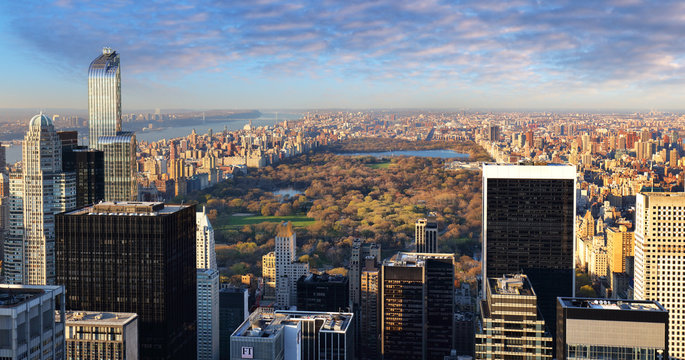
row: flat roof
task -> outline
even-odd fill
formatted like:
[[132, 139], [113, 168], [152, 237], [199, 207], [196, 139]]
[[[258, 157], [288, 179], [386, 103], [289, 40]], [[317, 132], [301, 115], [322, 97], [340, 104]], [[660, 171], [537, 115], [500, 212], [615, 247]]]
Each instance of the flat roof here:
[[383, 263], [384, 266], [392, 266], [415, 267], [423, 267], [426, 259], [431, 259], [442, 259], [440, 260], [450, 259], [454, 262], [454, 254], [444, 253], [423, 253], [403, 252], [399, 252], [387, 261], [386, 259]]
[[271, 338], [276, 336], [284, 326], [294, 322], [308, 320], [315, 320], [320, 319], [325, 321], [320, 331], [333, 332], [338, 332], [342, 333], [346, 332], [352, 320], [353, 314], [349, 313], [316, 312], [300, 311], [277, 311], [273, 312], [260, 307], [250, 315], [234, 332], [231, 336], [242, 337], [248, 337]]
[[591, 309], [600, 310], [611, 310], [651, 312], [667, 312], [667, 310], [656, 301], [642, 300], [611, 299], [599, 298], [577, 298], [559, 297], [558, 300], [563, 308]]
[[30, 300], [41, 297], [49, 291], [50, 292], [58, 290], [62, 288], [62, 286], [52, 285], [16, 285], [0, 284], [0, 308], [10, 308], [18, 305]]
[[99, 325], [122, 326], [131, 322], [138, 318], [138, 314], [134, 313], [102, 312], [91, 311], [67, 311], [65, 314], [66, 324], [67, 326], [72, 325]]
[[491, 164], [483, 163], [483, 178], [526, 179], [559, 179], [572, 180], [576, 178], [576, 166], [567, 164], [530, 165], [504, 164]]
[[174, 213], [193, 205], [177, 204], [166, 204], [162, 202], [132, 202], [120, 201], [109, 202], [101, 201], [100, 203], [87, 206], [77, 209], [65, 212], [66, 215], [107, 215], [111, 216], [115, 215], [126, 216], [154, 216]]
[[512, 274], [510, 275], [505, 275], [501, 277], [493, 278], [488, 278], [488, 283], [491, 289], [491, 293], [494, 295], [508, 295], [531, 296], [536, 296], [534, 291], [526, 275], [522, 274]]

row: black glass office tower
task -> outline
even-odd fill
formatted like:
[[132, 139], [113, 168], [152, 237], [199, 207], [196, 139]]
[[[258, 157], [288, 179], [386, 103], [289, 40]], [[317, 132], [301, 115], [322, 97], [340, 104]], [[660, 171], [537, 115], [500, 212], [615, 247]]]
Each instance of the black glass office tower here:
[[574, 270], [575, 166], [567, 165], [534, 166], [512, 165], [492, 165], [484, 164], [483, 172], [483, 279], [498, 277], [513, 273], [523, 273], [527, 275], [538, 297], [538, 306], [552, 336], [555, 334], [556, 319], [556, 298], [560, 296], [569, 297], [574, 293]]
[[441, 359], [449, 354], [453, 346], [454, 282], [454, 254], [398, 253], [382, 265], [381, 307], [381, 346], [382, 358], [386, 360], [397, 359]]
[[96, 203], [104, 199], [104, 152], [97, 150], [90, 150], [84, 147], [77, 147], [63, 153], [63, 167], [65, 171], [74, 172], [76, 175], [76, 199], [77, 207], [82, 207]]
[[196, 357], [196, 258], [195, 205], [166, 205], [162, 203], [122, 202], [117, 203], [105, 202], [56, 215], [56, 243], [57, 283], [65, 285], [67, 294], [66, 307], [71, 310], [82, 310], [138, 313], [139, 318], [139, 346], [141, 359], [191, 359]]
[[249, 315], [248, 304], [248, 296], [247, 289], [239, 288], [222, 288], [219, 292], [219, 300], [220, 354], [220, 360], [230, 360], [230, 338], [233, 333]]

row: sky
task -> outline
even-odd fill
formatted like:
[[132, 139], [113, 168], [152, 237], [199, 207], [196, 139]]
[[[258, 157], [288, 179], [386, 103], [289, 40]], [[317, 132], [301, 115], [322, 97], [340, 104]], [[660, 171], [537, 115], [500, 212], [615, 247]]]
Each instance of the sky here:
[[685, 110], [685, 1], [592, 0], [540, 1], [461, 0], [453, 1], [427, 0], [346, 0], [116, 1], [0, 1], [0, 108], [87, 108], [87, 68], [105, 45], [120, 53], [122, 77], [122, 104], [124, 109], [304, 109], [329, 108], [570, 109]]

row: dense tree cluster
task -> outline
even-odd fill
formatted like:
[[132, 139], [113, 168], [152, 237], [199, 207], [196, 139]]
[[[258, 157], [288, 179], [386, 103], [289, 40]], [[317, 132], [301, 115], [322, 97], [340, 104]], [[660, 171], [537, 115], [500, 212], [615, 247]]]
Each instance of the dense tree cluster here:
[[[296, 228], [300, 260], [309, 262], [312, 268], [331, 268], [347, 266], [352, 242], [355, 237], [382, 244], [384, 257], [400, 250], [411, 250], [416, 219], [423, 217], [429, 212], [437, 213], [440, 232], [440, 250], [469, 256], [461, 258], [460, 264], [463, 280], [473, 281], [479, 264], [468, 257], [478, 250], [481, 226], [481, 185], [480, 172], [465, 170], [454, 171], [445, 169], [443, 160], [431, 158], [401, 157], [382, 159], [371, 157], [335, 155], [345, 147], [339, 146], [324, 152], [302, 155], [275, 166], [269, 166], [217, 185], [202, 192], [189, 195], [185, 200], [206, 204], [215, 231], [217, 243], [226, 244], [217, 249], [218, 262], [224, 273], [231, 275], [250, 273], [261, 274], [261, 256], [273, 250], [276, 223], [249, 224], [237, 228], [231, 225], [231, 214], [248, 213], [270, 216], [305, 215], [315, 220], [311, 225]], [[274, 196], [273, 191], [291, 186], [303, 192], [293, 197]], [[349, 149], [357, 148], [375, 141], [354, 142]], [[381, 168], [373, 165], [388, 162], [388, 166]]]

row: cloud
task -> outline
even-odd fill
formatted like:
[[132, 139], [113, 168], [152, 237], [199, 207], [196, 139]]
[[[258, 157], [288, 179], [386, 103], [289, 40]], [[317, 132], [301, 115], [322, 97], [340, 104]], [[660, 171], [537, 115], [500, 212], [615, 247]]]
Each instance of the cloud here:
[[330, 0], [276, 0], [116, 2], [93, 3], [79, 0], [60, 0], [47, 5], [38, 1], [2, 2], [0, 10], [10, 15], [13, 34], [47, 57], [49, 63], [60, 62], [75, 68], [85, 68], [103, 46], [111, 46], [122, 54], [122, 66], [135, 76], [187, 74], [199, 71], [249, 71], [268, 76], [295, 74], [314, 79], [322, 77], [351, 78], [380, 82], [401, 80], [452, 81], [462, 86], [550, 86], [555, 84], [578, 88], [586, 86], [655, 87], [661, 84], [682, 84], [685, 79], [685, 4], [678, 1], [615, 0], [607, 2], [564, 0], [555, 1], [437, 0], [351, 0], [342, 2]]

